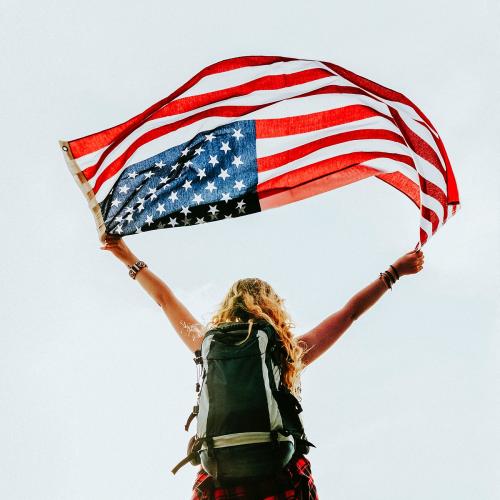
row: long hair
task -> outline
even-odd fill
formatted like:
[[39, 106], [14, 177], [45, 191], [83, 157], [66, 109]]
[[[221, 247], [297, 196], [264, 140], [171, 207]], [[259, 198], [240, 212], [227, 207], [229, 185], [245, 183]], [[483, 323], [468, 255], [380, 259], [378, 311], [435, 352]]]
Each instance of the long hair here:
[[296, 397], [300, 399], [301, 390], [300, 373], [304, 368], [303, 359], [305, 348], [294, 336], [291, 330], [295, 325], [292, 320], [284, 305], [284, 301], [267, 282], [258, 278], [247, 278], [237, 280], [230, 288], [226, 295], [209, 321], [205, 331], [227, 322], [249, 322], [249, 334], [253, 323], [257, 319], [264, 319], [274, 327], [286, 350], [287, 360], [282, 368], [282, 381]]

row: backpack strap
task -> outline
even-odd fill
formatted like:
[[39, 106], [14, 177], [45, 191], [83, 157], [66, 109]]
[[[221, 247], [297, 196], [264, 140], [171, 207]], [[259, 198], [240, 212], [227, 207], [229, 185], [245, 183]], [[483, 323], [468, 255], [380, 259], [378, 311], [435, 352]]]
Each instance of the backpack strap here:
[[196, 438], [193, 439], [190, 447], [188, 451], [189, 451], [188, 455], [184, 458], [172, 469], [172, 473], [175, 474], [182, 467], [188, 463], [192, 463], [194, 465], [199, 463], [198, 459], [199, 457], [199, 451], [202, 445], [205, 438]]

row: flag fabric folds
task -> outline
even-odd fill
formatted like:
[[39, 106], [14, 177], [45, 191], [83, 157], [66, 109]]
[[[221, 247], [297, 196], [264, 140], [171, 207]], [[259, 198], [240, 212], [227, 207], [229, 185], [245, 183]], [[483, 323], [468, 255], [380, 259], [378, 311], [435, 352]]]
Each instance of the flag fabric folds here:
[[404, 95], [329, 62], [270, 56], [246, 56], [221, 61], [206, 67], [169, 96], [124, 123], [78, 139], [59, 142], [69, 168], [86, 197], [93, 214], [101, 241], [106, 233], [124, 236], [159, 229], [189, 226], [244, 216], [291, 203], [373, 176], [404, 193], [420, 210], [419, 246], [423, 245], [460, 207], [458, 190], [450, 162], [439, 134], [424, 113]]

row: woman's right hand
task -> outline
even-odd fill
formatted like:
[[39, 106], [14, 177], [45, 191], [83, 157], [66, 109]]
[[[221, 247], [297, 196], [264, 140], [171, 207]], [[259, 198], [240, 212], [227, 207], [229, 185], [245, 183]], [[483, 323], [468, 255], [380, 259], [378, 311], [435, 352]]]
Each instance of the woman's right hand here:
[[106, 234], [105, 236], [104, 245], [99, 248], [110, 251], [113, 255], [123, 262], [125, 262], [129, 260], [133, 260], [133, 254], [129, 248], [120, 236], [116, 235]]
[[421, 249], [417, 251], [413, 250], [406, 253], [397, 260], [393, 265], [397, 271], [400, 276], [419, 273], [423, 269], [424, 257], [423, 253]]

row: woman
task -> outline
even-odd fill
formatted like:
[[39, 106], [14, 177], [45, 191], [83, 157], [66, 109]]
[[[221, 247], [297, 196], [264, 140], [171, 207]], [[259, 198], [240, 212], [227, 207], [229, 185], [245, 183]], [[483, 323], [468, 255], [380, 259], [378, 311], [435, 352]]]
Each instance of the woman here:
[[[294, 336], [291, 331], [293, 324], [282, 300], [268, 283], [258, 278], [240, 279], [233, 284], [208, 324], [204, 326], [195, 319], [167, 285], [143, 264], [138, 265], [139, 260], [120, 237], [108, 234], [101, 249], [110, 251], [124, 264], [130, 268], [129, 274], [140, 284], [164, 311], [178, 335], [193, 353], [200, 348], [204, 333], [222, 322], [245, 322], [263, 318], [274, 326], [285, 346], [291, 361], [283, 368], [282, 377], [284, 382], [296, 396], [300, 397], [300, 373], [336, 342], [339, 337], [366, 311], [402, 276], [418, 273], [423, 269], [424, 257], [421, 250], [407, 252], [377, 278], [357, 293], [339, 310], [329, 316], [310, 331], [300, 336]], [[225, 499], [281, 499], [312, 500], [318, 498], [309, 461], [303, 454], [296, 453], [278, 478], [272, 481], [226, 487], [214, 487], [211, 477], [200, 467], [193, 487], [192, 500]]]

